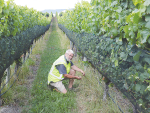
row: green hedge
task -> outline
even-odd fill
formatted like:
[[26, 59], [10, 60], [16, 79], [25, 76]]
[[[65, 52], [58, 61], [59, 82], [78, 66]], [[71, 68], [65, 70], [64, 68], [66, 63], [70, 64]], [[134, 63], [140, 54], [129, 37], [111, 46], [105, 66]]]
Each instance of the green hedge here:
[[150, 59], [149, 55], [150, 53], [149, 51], [141, 50], [135, 45], [134, 46], [128, 45], [127, 40], [125, 40], [125, 39], [121, 41], [118, 39], [112, 39], [108, 37], [101, 36], [97, 36], [93, 34], [85, 33], [84, 32], [79, 34], [67, 29], [63, 25], [59, 24], [60, 29], [61, 29], [66, 33], [69, 38], [81, 52], [85, 56], [87, 57], [88, 61], [92, 63], [96, 69], [100, 72], [106, 77], [113, 83], [114, 83], [117, 88], [125, 95], [126, 95], [129, 100], [135, 105], [137, 111], [140, 111], [146, 113], [150, 112], [150, 64]]
[[49, 29], [50, 25], [50, 24], [46, 26], [39, 26], [37, 25], [32, 28], [30, 28], [17, 35], [12, 37], [2, 38], [0, 41], [0, 79], [3, 75], [3, 73], [6, 69], [6, 68], [12, 64], [14, 60], [15, 60], [19, 59], [22, 54], [25, 53], [26, 53], [26, 51], [30, 49], [30, 47], [34, 40], [35, 39], [41, 36], [42, 35]]

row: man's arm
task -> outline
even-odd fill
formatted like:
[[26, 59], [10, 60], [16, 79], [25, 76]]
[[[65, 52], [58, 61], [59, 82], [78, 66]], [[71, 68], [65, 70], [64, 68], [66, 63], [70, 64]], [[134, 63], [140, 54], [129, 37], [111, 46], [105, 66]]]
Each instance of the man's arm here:
[[81, 77], [70, 75], [72, 74], [64, 74], [62, 75], [66, 78], [72, 79], [76, 79], [80, 80], [81, 78]]
[[57, 65], [56, 67], [60, 74], [64, 74], [62, 75], [66, 78], [72, 79], [76, 79], [80, 80], [81, 78], [81, 77], [70, 75], [72, 74], [67, 74], [66, 69], [66, 68], [62, 63], [61, 65]]
[[72, 68], [72, 69], [76, 71], [81, 72], [83, 75], [84, 77], [85, 73], [85, 72], [76, 66], [74, 65], [70, 67]]

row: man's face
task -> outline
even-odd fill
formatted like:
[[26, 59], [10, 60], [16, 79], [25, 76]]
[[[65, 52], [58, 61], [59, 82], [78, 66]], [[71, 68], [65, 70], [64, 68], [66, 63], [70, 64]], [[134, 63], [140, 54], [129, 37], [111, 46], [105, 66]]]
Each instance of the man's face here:
[[65, 54], [67, 61], [71, 61], [74, 55], [70, 52], [68, 53], [66, 53], [66, 56]]

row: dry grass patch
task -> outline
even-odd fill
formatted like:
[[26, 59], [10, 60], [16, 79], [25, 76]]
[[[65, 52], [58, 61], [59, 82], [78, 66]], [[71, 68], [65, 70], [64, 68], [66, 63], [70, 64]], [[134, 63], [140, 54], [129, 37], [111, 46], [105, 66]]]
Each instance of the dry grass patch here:
[[114, 104], [112, 100], [109, 98], [108, 97], [106, 101], [103, 101], [103, 92], [104, 82], [100, 82], [100, 83], [97, 81], [101, 81], [101, 74], [99, 74], [97, 70], [95, 70], [89, 65], [85, 68], [83, 63], [80, 60], [79, 56], [77, 56], [77, 57], [73, 59], [74, 64], [76, 65], [83, 70], [87, 69], [86, 70], [85, 72], [86, 74], [84, 78], [80, 73], [77, 72], [77, 76], [78, 75], [82, 76], [82, 80], [80, 81], [75, 80], [75, 84], [79, 84], [78, 88], [77, 89], [77, 97], [76, 97], [78, 108], [77, 108], [79, 113], [112, 113], [121, 113], [121, 112], [118, 108], [116, 104]]

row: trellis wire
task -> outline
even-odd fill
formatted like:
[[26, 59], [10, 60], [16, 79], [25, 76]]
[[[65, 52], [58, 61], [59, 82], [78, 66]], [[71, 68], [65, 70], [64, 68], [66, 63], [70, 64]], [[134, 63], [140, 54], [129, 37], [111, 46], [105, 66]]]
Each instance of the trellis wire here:
[[[120, 107], [110, 95], [108, 92], [108, 96], [110, 97], [114, 104], [116, 104], [119, 109], [122, 113], [124, 113]], [[73, 49], [75, 45], [74, 43], [70, 41], [70, 48]], [[103, 91], [105, 89], [98, 79], [95, 77], [98, 81], [99, 85], [103, 88]], [[87, 59], [84, 55], [82, 60], [84, 61], [87, 61]], [[91, 82], [87, 77], [86, 79]], [[84, 68], [85, 70], [85, 67]], [[97, 75], [97, 77], [98, 77], [98, 76]], [[106, 84], [106, 83], [105, 82], [105, 84]]]
[[[22, 66], [19, 68], [19, 71], [17, 75], [17, 78], [13, 81], [12, 85], [11, 84], [9, 88], [7, 88], [7, 90], [4, 93], [0, 94], [0, 97], [5, 94], [13, 85], [17, 79], [18, 77], [22, 67], [25, 62], [27, 60], [27, 58], [29, 58], [29, 56], [30, 54], [28, 54], [28, 56], [26, 56], [26, 59], [23, 61]], [[15, 72], [12, 74], [12, 76], [8, 79], [8, 81], [3, 85], [3, 87], [0, 89], [0, 93], [2, 90], [10, 80], [16, 74]], [[35, 45], [32, 47], [32, 50], [35, 47]], [[42, 36], [43, 37], [43, 35]], [[17, 71], [18, 71], [18, 70]]]
[[[99, 39], [95, 34], [85, 33], [86, 32], [81, 33], [77, 33], [70, 30], [69, 30], [62, 25], [60, 23], [59, 28], [62, 30], [66, 33], [68, 38], [74, 43], [75, 43], [78, 49], [79, 50], [80, 50], [82, 54], [87, 54], [89, 55], [89, 59], [93, 54], [91, 55], [90, 53], [92, 52], [87, 52], [88, 51], [85, 48], [81, 49], [80, 46], [82, 47], [82, 43], [86, 43], [89, 41], [92, 45], [94, 43], [98, 44], [100, 40]], [[98, 67], [102, 62], [100, 60], [96, 63], [95, 61], [94, 63], [95, 58], [93, 61], [90, 61], [92, 65], [96, 65], [96, 68], [100, 73], [106, 77], [109, 77], [109, 79], [114, 85], [115, 83], [115, 86], [119, 87], [119, 90], [125, 95], [134, 106], [133, 105], [135, 112], [145, 112], [149, 110], [147, 109], [142, 108], [144, 107], [139, 106], [139, 104], [137, 100], [135, 100], [142, 97], [139, 96], [135, 97], [134, 94], [134, 92], [126, 90], [124, 87], [120, 87], [118, 86], [123, 84], [122, 83], [122, 82], [117, 83], [117, 82], [112, 79], [114, 78], [110, 78], [112, 77], [107, 74], [109, 73], [113, 74], [112, 73], [112, 71], [108, 71], [108, 73], [107, 73], [105, 69], [104, 71], [105, 66], [108, 70], [108, 65], [104, 64], [104, 66], [103, 67]], [[115, 75], [118, 74], [122, 73], [122, 75], [125, 70], [125, 69], [123, 71], [122, 67], [120, 72], [120, 69], [118, 72], [117, 70], [113, 68], [113, 70], [117, 73], [113, 75], [117, 76]], [[145, 53], [150, 54], [150, 52], [144, 51], [142, 50], [144, 54], [145, 55], [146, 55], [147, 56], [143, 57], [149, 59], [148, 55]], [[99, 36], [102, 38], [101, 41], [104, 39], [106, 39], [106, 41], [109, 41], [107, 40], [111, 38], [109, 37]], [[136, 52], [137, 48], [138, 47], [134, 46], [133, 45], [131, 53], [132, 51]], [[126, 68], [128, 68], [135, 65], [135, 64], [131, 63], [124, 68]], [[81, 37], [87, 37], [88, 34], [90, 38], [89, 37], [87, 41], [86, 41]], [[148, 103], [149, 100], [148, 99], [143, 96], [142, 98], [148, 100], [144, 102]], [[123, 81], [125, 76], [124, 76], [120, 78], [118, 79], [122, 81]], [[91, 37], [92, 37], [97, 40], [96, 41], [95, 43], [93, 40], [93, 38], [91, 41]], [[149, 63], [149, 61], [148, 60], [142, 61], [145, 63]], [[106, 57], [106, 54], [101, 55], [104, 57]], [[132, 55], [130, 56], [129, 54], [129, 59], [131, 59]], [[89, 48], [87, 49], [91, 50], [94, 48]], [[96, 51], [93, 53], [97, 53], [100, 51]], [[130, 62], [134, 62], [133, 58]], [[83, 40], [81, 41], [83, 42], [81, 43], [79, 39]], [[115, 44], [115, 42], [110, 42], [113, 44]], [[84, 53], [84, 49], [86, 52], [86, 53]], [[129, 86], [130, 88], [130, 84], [128, 84]], [[89, 45], [84, 44], [87, 46]], [[109, 51], [107, 50], [106, 50], [107, 52]], [[139, 63], [138, 63], [139, 65], [141, 64]], [[137, 68], [136, 72], [138, 70]], [[144, 85], [146, 84], [144, 83], [143, 83]], [[112, 65], [114, 64], [109, 64]], [[108, 46], [107, 44], [106, 46]], [[99, 56], [98, 58], [100, 58]], [[104, 59], [103, 57], [102, 59]], [[101, 69], [102, 68], [102, 71]]]

